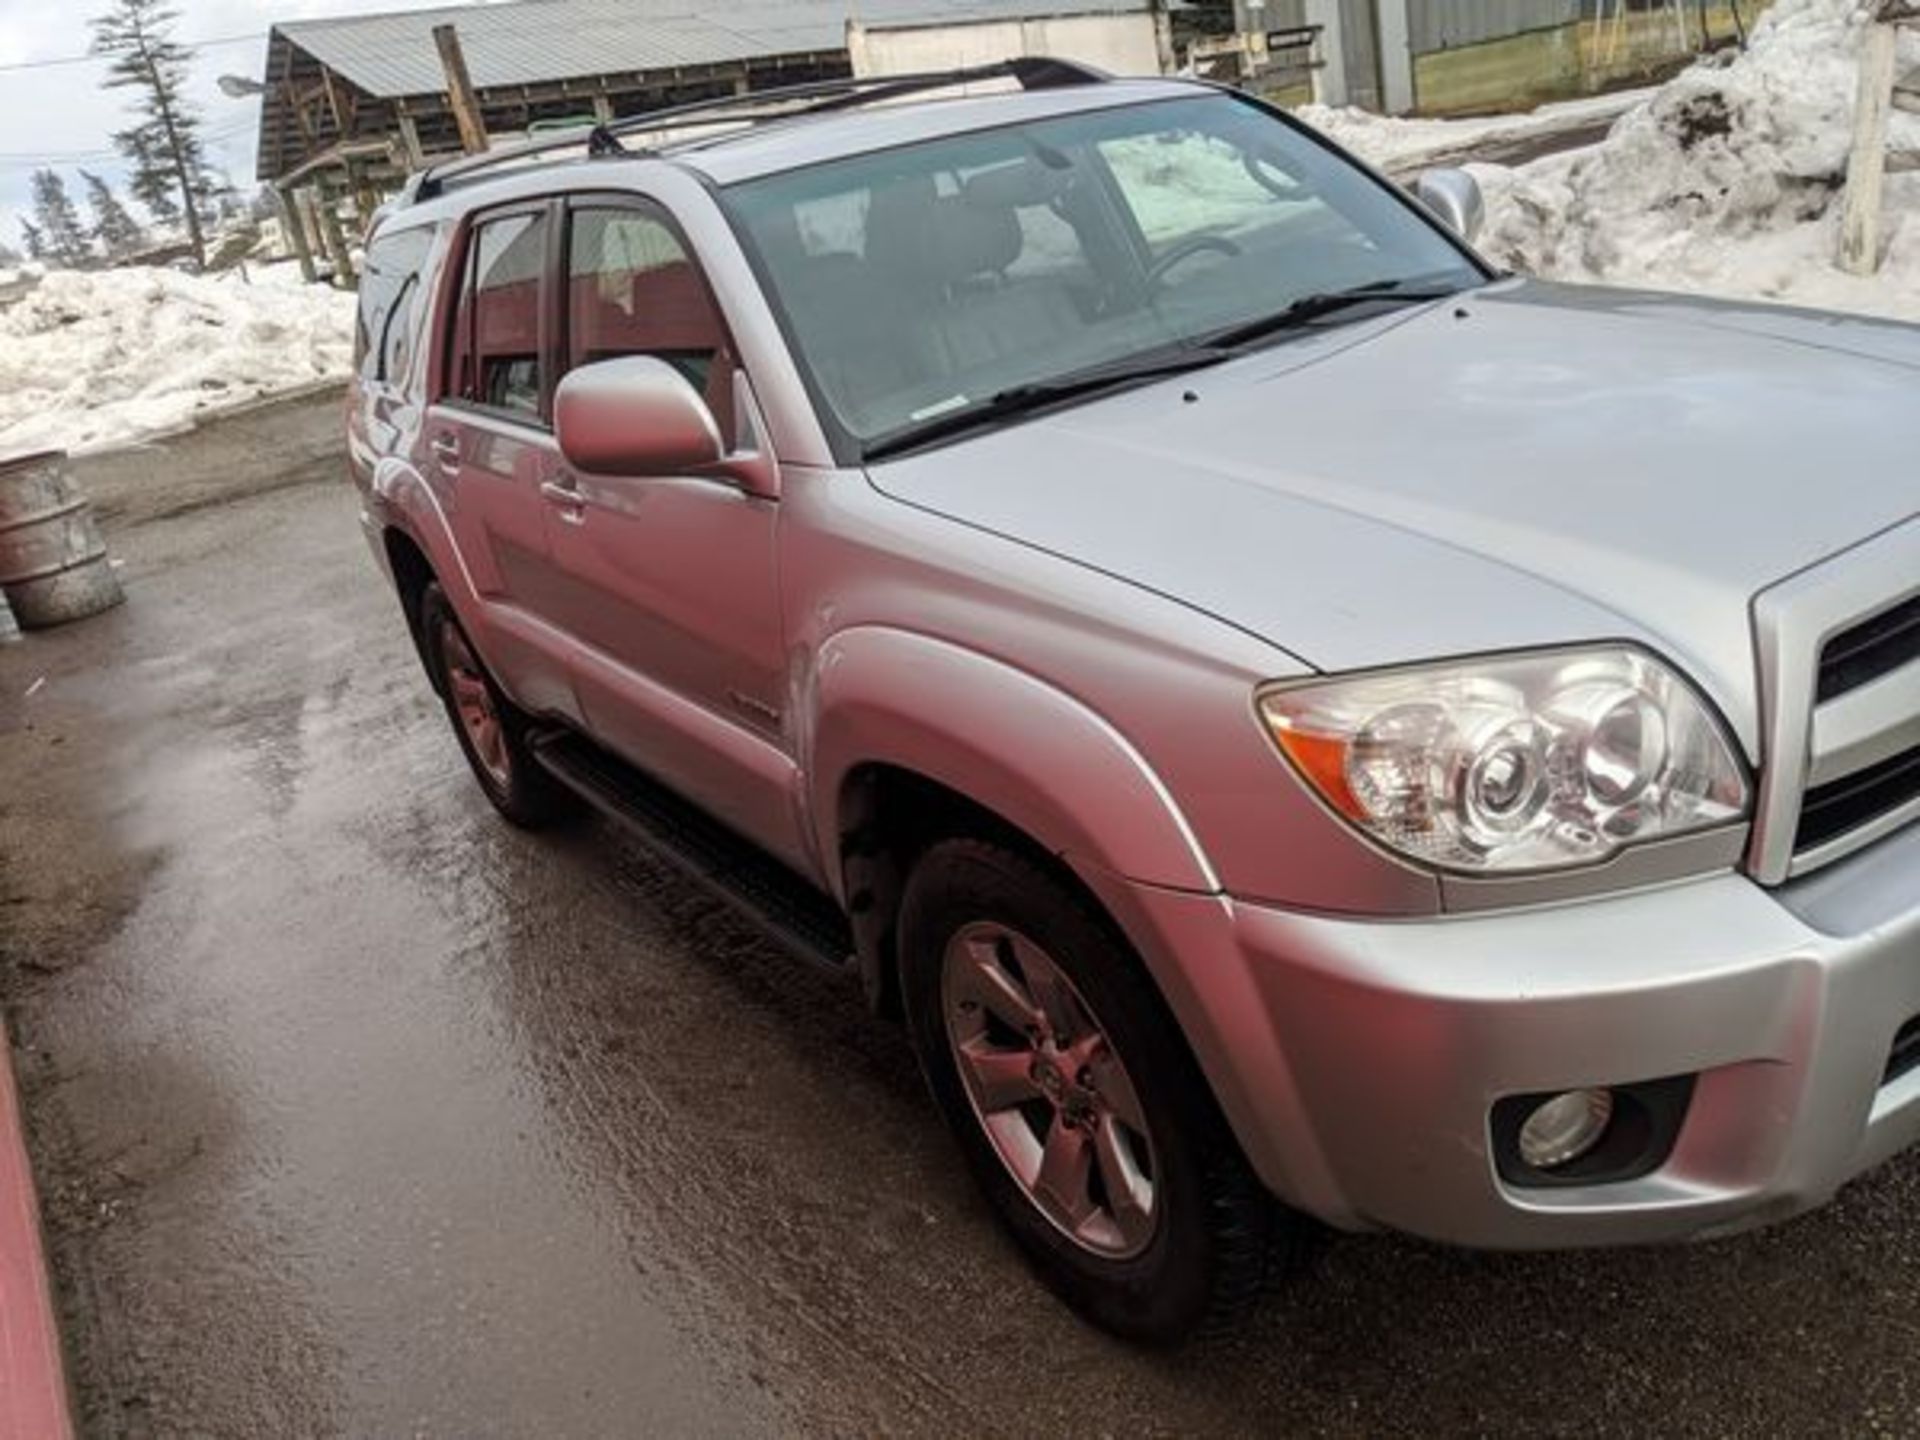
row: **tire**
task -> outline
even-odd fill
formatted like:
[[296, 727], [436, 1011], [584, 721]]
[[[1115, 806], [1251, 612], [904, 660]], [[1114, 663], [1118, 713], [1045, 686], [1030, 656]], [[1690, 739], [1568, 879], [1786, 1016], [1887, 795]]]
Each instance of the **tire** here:
[[531, 719], [507, 698], [484, 666], [438, 583], [428, 583], [420, 598], [419, 621], [424, 656], [456, 737], [477, 781], [497, 811], [513, 825], [530, 830], [546, 828], [572, 817], [579, 809], [574, 797], [537, 763], [527, 742]]
[[[1293, 1234], [1279, 1207], [1251, 1172], [1164, 1003], [1125, 942], [1089, 899], [1017, 850], [983, 840], [953, 838], [930, 847], [911, 873], [900, 915], [902, 987], [912, 1039], [930, 1088], [1000, 1219], [1050, 1288], [1091, 1322], [1130, 1340], [1162, 1345], [1224, 1327], [1259, 1297], [1279, 1240]], [[1068, 1184], [1048, 1184], [1047, 1167], [1061, 1126], [1059, 1155], [1093, 1155], [1055, 1168]], [[1013, 1019], [1042, 1019], [1040, 1044], [1029, 1027], [1023, 1050]], [[1082, 1189], [1072, 1205], [1045, 1198]], [[1068, 982], [1065, 989], [1045, 973], [1048, 965]], [[1009, 993], [995, 976], [1017, 980]]]

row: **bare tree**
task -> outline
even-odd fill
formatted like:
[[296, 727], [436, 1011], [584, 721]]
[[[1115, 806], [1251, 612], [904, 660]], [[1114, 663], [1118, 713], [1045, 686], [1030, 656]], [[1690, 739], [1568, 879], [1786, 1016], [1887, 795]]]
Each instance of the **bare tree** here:
[[200, 119], [185, 97], [189, 51], [170, 37], [177, 14], [164, 0], [114, 0], [112, 9], [92, 21], [95, 52], [110, 58], [106, 87], [136, 90], [139, 124], [114, 136], [116, 145], [134, 167], [130, 189], [159, 221], [183, 218], [197, 264], [207, 261], [203, 216], [208, 205], [210, 185], [200, 134]]

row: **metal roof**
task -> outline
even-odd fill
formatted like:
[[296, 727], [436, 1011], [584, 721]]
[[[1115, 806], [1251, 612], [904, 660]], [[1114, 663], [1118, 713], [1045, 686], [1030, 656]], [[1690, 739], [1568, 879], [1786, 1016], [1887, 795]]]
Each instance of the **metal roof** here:
[[744, 0], [723, 6], [712, 0], [518, 0], [514, 3], [463, 6], [280, 24], [273, 31], [377, 99], [393, 99], [441, 92], [446, 84], [431, 34], [437, 24], [457, 24], [474, 85], [480, 89], [845, 49], [845, 26], [850, 17], [872, 26], [1139, 12], [1148, 0]]

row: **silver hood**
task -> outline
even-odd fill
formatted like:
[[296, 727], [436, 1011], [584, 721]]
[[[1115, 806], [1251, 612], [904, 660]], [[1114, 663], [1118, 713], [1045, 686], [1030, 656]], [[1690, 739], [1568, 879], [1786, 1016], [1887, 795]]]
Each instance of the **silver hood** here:
[[1763, 587], [1920, 512], [1920, 328], [1801, 312], [1514, 280], [1457, 301], [1307, 336], [1256, 356], [872, 469], [883, 493], [1115, 575], [1198, 608], [1331, 672], [1444, 656], [1603, 638], [1637, 638], [1674, 658], [1709, 690], [1752, 751], [1757, 733], [1749, 601]]

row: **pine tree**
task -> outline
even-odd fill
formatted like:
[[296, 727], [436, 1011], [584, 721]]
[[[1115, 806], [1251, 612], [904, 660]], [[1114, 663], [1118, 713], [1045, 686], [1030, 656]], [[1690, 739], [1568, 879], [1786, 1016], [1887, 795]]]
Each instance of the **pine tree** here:
[[133, 165], [132, 192], [163, 223], [177, 216], [184, 220], [197, 264], [205, 266], [206, 246], [203, 218], [208, 203], [210, 186], [200, 135], [200, 119], [185, 97], [190, 52], [170, 37], [177, 14], [164, 0], [113, 0], [113, 9], [93, 20], [93, 51], [111, 58], [105, 87], [137, 90], [138, 124], [114, 136], [116, 146]]
[[30, 261], [39, 262], [45, 261], [48, 253], [45, 238], [41, 230], [30, 220], [22, 218], [19, 222], [27, 257]]
[[93, 257], [87, 234], [60, 174], [50, 168], [34, 171], [31, 181], [36, 225], [43, 238], [46, 258], [57, 264], [69, 267], [81, 266]]
[[115, 139], [132, 164], [131, 190], [158, 225], [169, 226], [181, 219], [180, 204], [172, 170], [165, 162], [150, 133], [134, 129]]
[[144, 240], [142, 229], [106, 182], [96, 174], [82, 170], [80, 174], [86, 187], [88, 204], [93, 216], [92, 234], [109, 260], [119, 259], [139, 248]]

